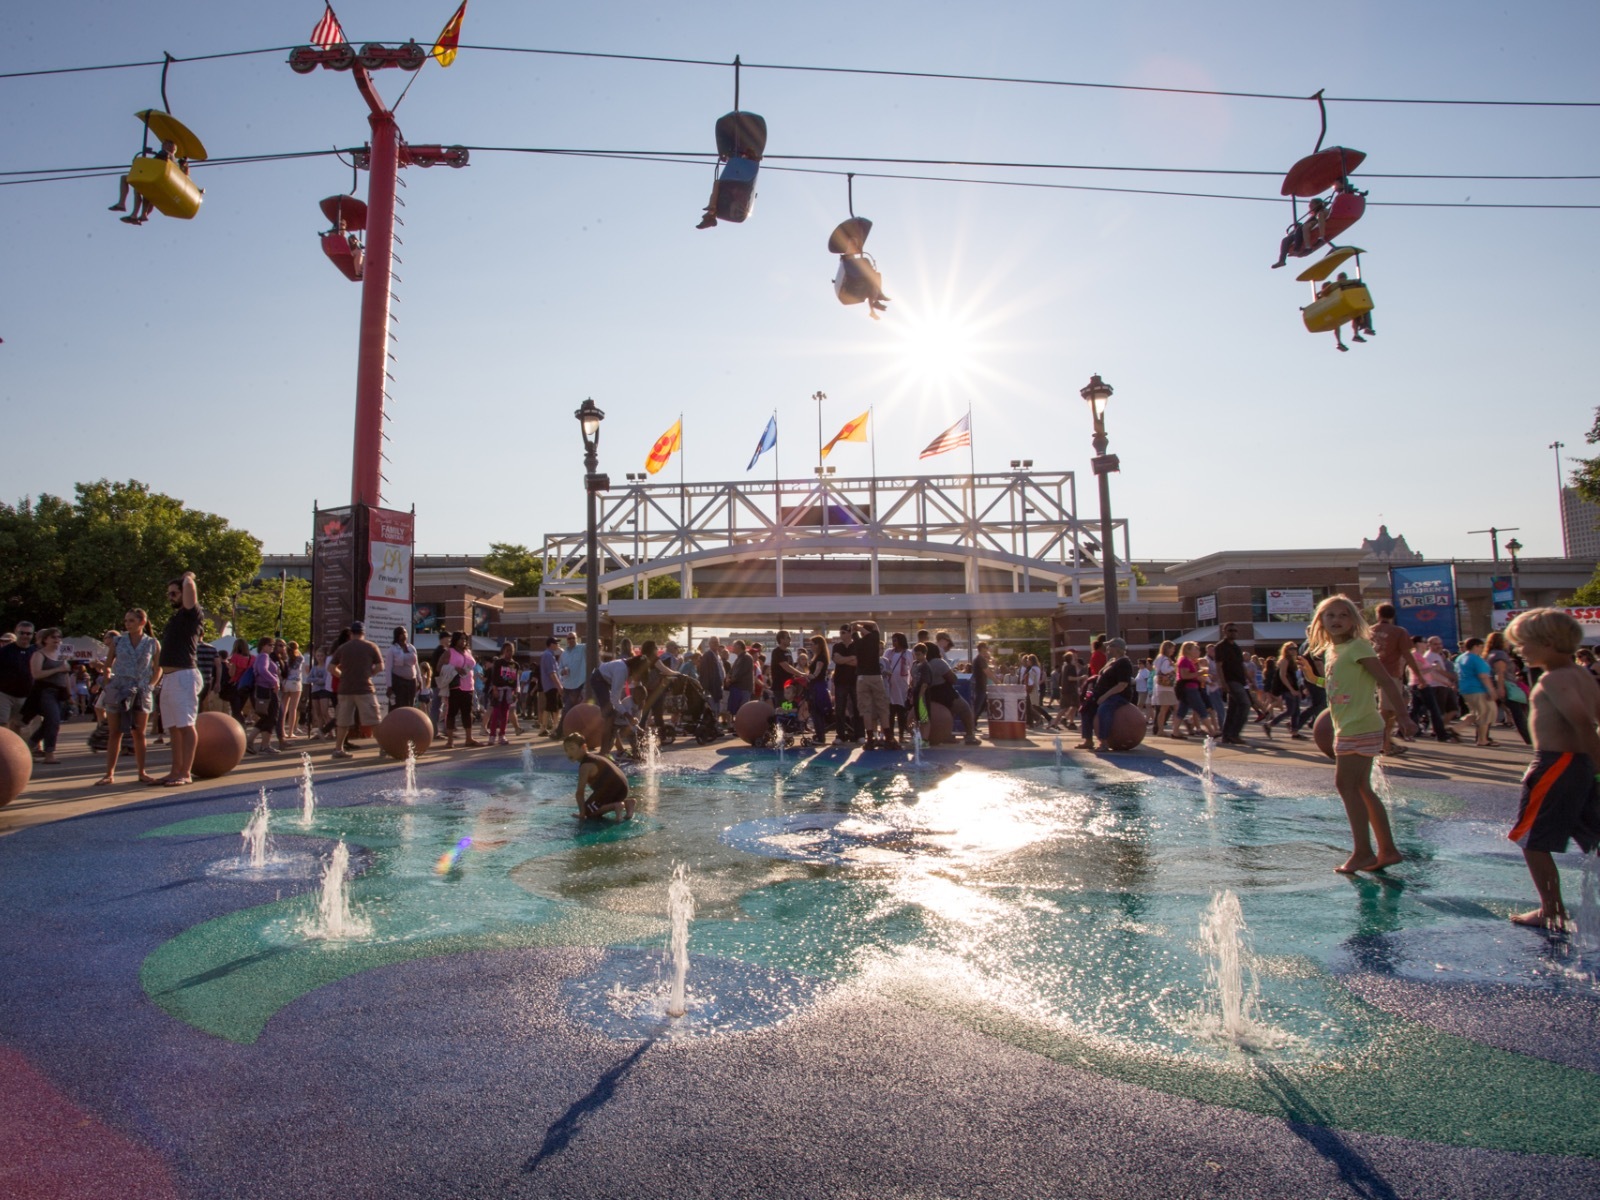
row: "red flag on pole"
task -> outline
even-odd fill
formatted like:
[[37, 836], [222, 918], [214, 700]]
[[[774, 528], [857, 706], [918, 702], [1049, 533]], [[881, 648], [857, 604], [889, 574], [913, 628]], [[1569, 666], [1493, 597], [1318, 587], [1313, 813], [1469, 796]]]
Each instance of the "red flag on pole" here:
[[673, 454], [682, 448], [682, 422], [681, 418], [671, 428], [658, 439], [647, 458], [646, 465], [647, 472], [652, 475], [660, 471], [670, 459]]
[[461, 4], [439, 35], [431, 53], [441, 67], [449, 67], [456, 58], [462, 24], [468, 0], [462, 0]]
[[341, 26], [331, 7], [331, 1], [325, 4], [325, 12], [311, 34], [310, 44], [319, 48], [326, 49], [344, 43], [346, 39]]

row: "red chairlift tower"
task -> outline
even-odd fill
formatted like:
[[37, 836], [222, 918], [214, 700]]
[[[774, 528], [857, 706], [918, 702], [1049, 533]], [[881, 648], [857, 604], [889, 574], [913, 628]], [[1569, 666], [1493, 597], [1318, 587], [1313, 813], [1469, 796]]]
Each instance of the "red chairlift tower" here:
[[351, 497], [352, 507], [380, 505], [382, 477], [380, 468], [386, 371], [389, 352], [389, 332], [396, 194], [398, 170], [404, 166], [467, 165], [469, 152], [462, 146], [410, 145], [402, 140], [395, 117], [376, 91], [370, 72], [386, 68], [419, 70], [428, 56], [420, 45], [412, 41], [393, 48], [370, 42], [359, 49], [343, 43], [329, 47], [299, 46], [289, 54], [289, 66], [302, 75], [319, 68], [351, 72], [358, 90], [370, 109], [371, 140], [369, 149], [356, 160], [369, 171], [365, 257], [360, 273], [363, 289], [360, 321]]

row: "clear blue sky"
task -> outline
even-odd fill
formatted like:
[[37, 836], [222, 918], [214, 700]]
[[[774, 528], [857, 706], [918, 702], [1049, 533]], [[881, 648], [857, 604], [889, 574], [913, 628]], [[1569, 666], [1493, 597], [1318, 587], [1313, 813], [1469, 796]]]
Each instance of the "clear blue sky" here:
[[[973, 403], [978, 469], [1001, 470], [1012, 457], [1079, 471], [1089, 496], [1087, 407], [1076, 395], [1093, 371], [1114, 384], [1110, 436], [1124, 466], [1113, 495], [1138, 557], [1190, 557], [1227, 547], [1355, 546], [1383, 521], [1431, 556], [1486, 556], [1486, 525], [1516, 526], [1529, 555], [1560, 553], [1551, 441], [1581, 453], [1596, 402], [1596, 212], [1373, 208], [1348, 239], [1365, 248], [1378, 338], [1343, 355], [1299, 326], [1305, 286], [1268, 267], [1289, 211], [1283, 205], [857, 178], [856, 199], [893, 302], [880, 323], [832, 298], [828, 231], [847, 214], [843, 179], [763, 170], [752, 221], [697, 232], [710, 168], [479, 153], [468, 170], [408, 170], [386, 502], [417, 507], [419, 551], [474, 551], [581, 525], [580, 446], [572, 409], [589, 395], [606, 411], [601, 465], [620, 479], [682, 411], [690, 479], [740, 479], [769, 413], [777, 408], [785, 476], [815, 463], [816, 390], [826, 391], [825, 434], [873, 404], [879, 472], [917, 473], [920, 448]], [[9, 439], [3, 494], [68, 493], [77, 479], [136, 477], [252, 531], [272, 550], [297, 550], [310, 535], [310, 506], [348, 498], [358, 292], [320, 256], [318, 198], [348, 189], [351, 172], [330, 158], [206, 170], [200, 218], [128, 228], [109, 212], [114, 179], [0, 188], [10, 281], [0, 302], [0, 388]], [[1301, 93], [1596, 100], [1600, 5], [1350, 5], [1318, 11], [1277, 4], [815, 3], [801, 6], [617, 3], [565, 6], [471, 0], [464, 43]], [[769, 152], [1283, 170], [1314, 146], [1318, 121], [1312, 104], [747, 70], [742, 101], [769, 121]], [[709, 151], [714, 119], [732, 107], [732, 69], [465, 52], [447, 72], [429, 64], [398, 112], [409, 140], [484, 145]], [[1365, 149], [1372, 172], [1600, 173], [1600, 110], [1405, 107], [1332, 105], [1328, 142]], [[317, 0], [268, 5], [55, 2], [13, 13], [7, 69], [82, 65], [304, 42], [322, 11]], [[174, 66], [170, 102], [218, 156], [327, 148], [365, 140], [364, 108], [347, 74], [294, 75], [280, 54]], [[159, 70], [1, 80], [3, 169], [125, 163], [141, 141], [134, 110], [159, 103]], [[1600, 202], [1597, 184], [1370, 180], [1371, 200]], [[452, 0], [347, 0], [337, 9], [352, 40], [432, 40]], [[973, 174], [1275, 196], [1275, 179], [987, 172]], [[830, 459], [842, 473], [867, 472], [867, 446], [842, 445]], [[392, 70], [377, 77], [391, 100], [409, 77]]]

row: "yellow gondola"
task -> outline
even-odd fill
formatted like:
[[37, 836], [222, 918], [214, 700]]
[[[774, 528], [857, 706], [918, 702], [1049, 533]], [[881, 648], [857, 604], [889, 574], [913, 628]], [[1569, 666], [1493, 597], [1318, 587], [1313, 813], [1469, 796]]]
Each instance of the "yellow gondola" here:
[[[1359, 333], [1374, 305], [1370, 292], [1360, 277], [1359, 255], [1364, 252], [1358, 247], [1339, 247], [1297, 276], [1298, 280], [1312, 285], [1314, 296], [1312, 303], [1301, 308], [1304, 327], [1312, 333], [1334, 332], [1341, 348], [1345, 349], [1337, 331], [1345, 323], [1352, 323]], [[1353, 280], [1342, 273], [1335, 279], [1329, 278], [1337, 268], [1352, 260], [1355, 273]]]
[[192, 219], [200, 209], [203, 192], [188, 175], [187, 164], [191, 161], [204, 161], [207, 157], [206, 149], [198, 137], [171, 114], [151, 108], [135, 114], [163, 144], [163, 151], [158, 155], [142, 154], [134, 159], [127, 176], [127, 185], [151, 207], [167, 216], [182, 219]]

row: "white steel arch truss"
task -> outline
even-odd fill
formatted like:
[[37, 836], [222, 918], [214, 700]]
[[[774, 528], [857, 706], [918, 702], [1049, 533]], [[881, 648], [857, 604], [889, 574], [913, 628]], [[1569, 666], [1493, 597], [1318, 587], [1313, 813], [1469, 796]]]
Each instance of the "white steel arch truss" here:
[[[632, 481], [601, 496], [596, 519], [602, 595], [628, 585], [635, 600], [645, 600], [650, 579], [676, 575], [683, 597], [693, 596], [695, 568], [729, 562], [772, 561], [776, 598], [785, 597], [784, 560], [798, 557], [858, 560], [870, 570], [866, 595], [880, 596], [880, 559], [934, 559], [963, 565], [967, 593], [980, 592], [984, 569], [1008, 574], [1013, 592], [1051, 588], [1060, 599], [1080, 602], [1083, 585], [1098, 589], [1103, 584], [1099, 524], [1077, 518], [1074, 473], [1027, 470], [993, 474], [801, 479], [677, 484]], [[542, 550], [544, 573], [541, 595], [582, 596], [588, 571], [586, 531], [546, 534]], [[1125, 519], [1113, 522], [1114, 567], [1132, 602], [1137, 600]]]

